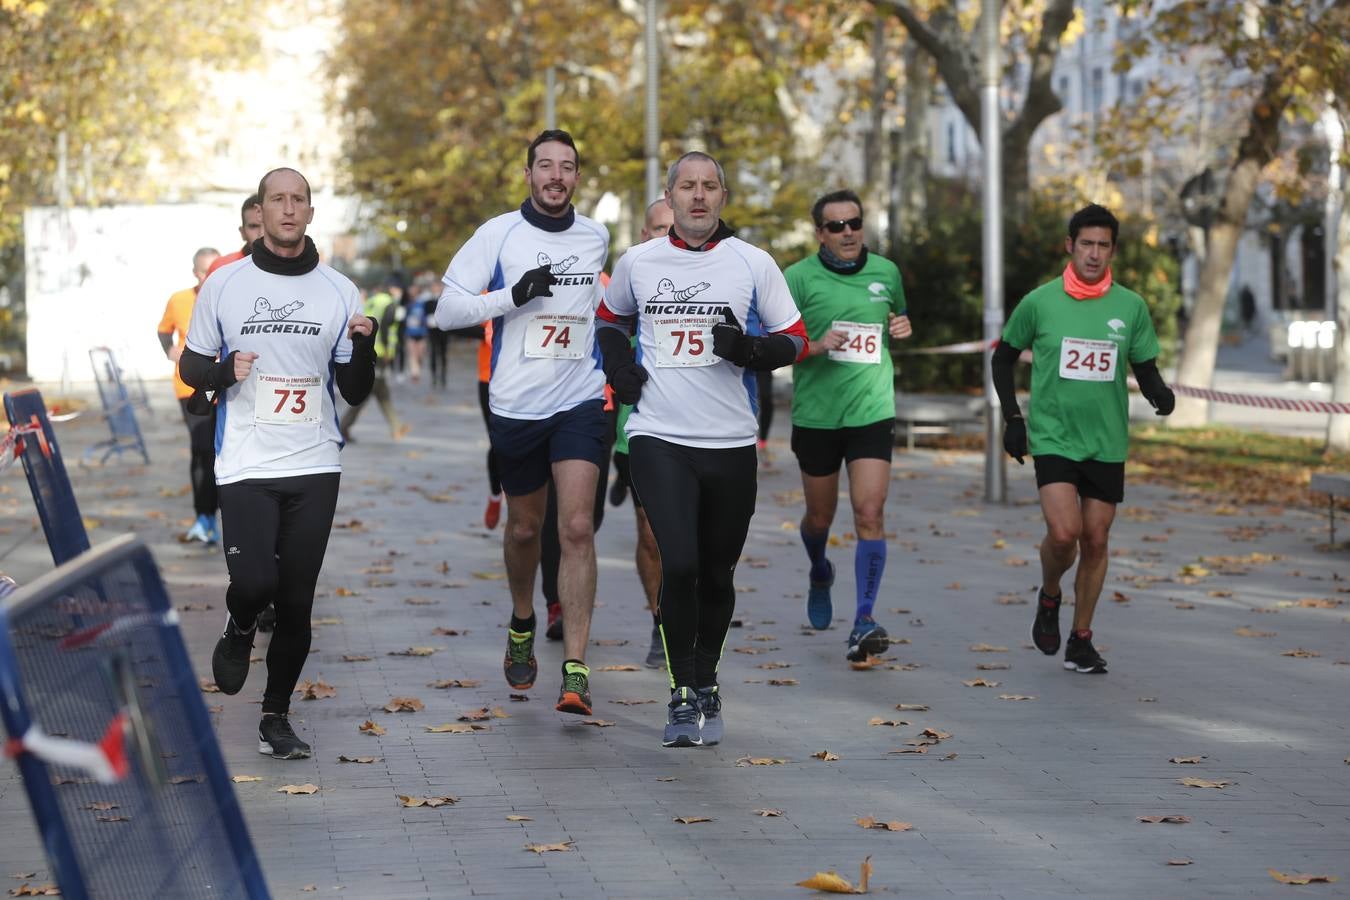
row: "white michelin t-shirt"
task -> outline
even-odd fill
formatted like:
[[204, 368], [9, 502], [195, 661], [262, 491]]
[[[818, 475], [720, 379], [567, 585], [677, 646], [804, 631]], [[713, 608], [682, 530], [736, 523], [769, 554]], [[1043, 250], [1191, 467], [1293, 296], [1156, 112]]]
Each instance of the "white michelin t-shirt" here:
[[[604, 226], [579, 214], [565, 231], [551, 232], [534, 226], [517, 210], [496, 217], [483, 224], [455, 254], [442, 280], [445, 287], [436, 311], [436, 326], [445, 330], [472, 326], [491, 319], [493, 324], [489, 405], [492, 414], [515, 419], [540, 420], [603, 396], [605, 380], [594, 332], [594, 312], [601, 296], [600, 278], [608, 253], [609, 236]], [[551, 287], [552, 297], [538, 297], [517, 309], [510, 291], [525, 272], [548, 263], [559, 282]]]
[[277, 478], [340, 471], [339, 452], [342, 443], [336, 416], [333, 365], [351, 361], [352, 345], [347, 335], [347, 323], [361, 308], [358, 290], [350, 280], [323, 263], [302, 276], [268, 274], [247, 257], [214, 271], [200, 289], [186, 340], [187, 348], [199, 354], [224, 357], [234, 350], [259, 353], [248, 378], [228, 388], [217, 407], [215, 473], [220, 486], [251, 478]]
[[721, 310], [728, 306], [744, 328], [753, 309], [767, 334], [786, 330], [801, 318], [780, 270], [767, 253], [735, 237], [726, 237], [709, 250], [695, 251], [677, 247], [664, 236], [630, 248], [617, 262], [602, 309], [619, 317], [637, 316], [637, 361], [650, 376], [625, 427], [629, 438], [645, 435], [692, 447], [723, 448], [754, 445], [758, 432], [756, 374], [713, 355], [712, 325], [723, 320]]

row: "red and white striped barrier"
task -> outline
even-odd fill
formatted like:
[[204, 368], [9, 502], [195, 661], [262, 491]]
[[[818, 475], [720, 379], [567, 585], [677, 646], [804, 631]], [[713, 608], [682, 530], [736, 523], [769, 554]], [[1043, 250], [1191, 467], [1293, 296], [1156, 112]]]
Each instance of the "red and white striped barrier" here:
[[[1331, 414], [1350, 414], [1350, 403], [1333, 401], [1290, 399], [1266, 395], [1231, 392], [1176, 384], [1171, 386], [1176, 394], [1213, 402], [1276, 410]], [[988, 347], [994, 347], [998, 342], [967, 341], [940, 346], [905, 350], [905, 354], [930, 355], [964, 354], [982, 352]], [[1028, 362], [1031, 357], [1030, 351], [1023, 351], [1019, 361]], [[1128, 379], [1129, 387], [1137, 390], [1137, 385], [1132, 377]]]
[[1350, 403], [1330, 401], [1291, 399], [1262, 395], [1229, 392], [1177, 384], [1171, 386], [1176, 394], [1209, 401], [1238, 405], [1278, 410], [1335, 414], [1350, 414]]

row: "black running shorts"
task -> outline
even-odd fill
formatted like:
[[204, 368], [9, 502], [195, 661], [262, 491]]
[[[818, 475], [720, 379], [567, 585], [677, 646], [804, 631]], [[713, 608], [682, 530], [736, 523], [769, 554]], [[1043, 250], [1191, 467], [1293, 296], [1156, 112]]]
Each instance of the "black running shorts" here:
[[850, 463], [861, 458], [886, 460], [889, 464], [893, 457], [895, 420], [891, 418], [862, 426], [827, 429], [810, 428], [794, 425], [792, 430], [791, 447], [804, 474], [815, 477], [824, 477], [838, 473], [841, 463]]
[[1052, 483], [1065, 482], [1075, 485], [1081, 497], [1096, 499], [1117, 505], [1123, 501], [1124, 473], [1124, 464], [1091, 460], [1076, 461], [1058, 455], [1042, 455], [1034, 458], [1034, 463], [1038, 488]]

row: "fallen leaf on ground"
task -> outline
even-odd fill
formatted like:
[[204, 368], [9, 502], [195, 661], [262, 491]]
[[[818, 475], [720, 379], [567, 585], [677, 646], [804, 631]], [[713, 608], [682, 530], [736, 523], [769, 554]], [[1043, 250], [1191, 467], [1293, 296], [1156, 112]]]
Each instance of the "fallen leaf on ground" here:
[[543, 844], [528, 844], [523, 849], [540, 854], [547, 852], [563, 852], [573, 850], [573, 840], [567, 840], [559, 843]]
[[628, 639], [597, 639], [592, 641], [593, 646], [612, 647], [624, 646], [630, 643]]
[[1011, 567], [1024, 567], [1028, 565], [1028, 561], [1024, 559], [1016, 557], [1009, 557], [1004, 560], [1003, 565]]
[[119, 808], [118, 804], [106, 801], [87, 803], [84, 808], [88, 810], [99, 811], [107, 811]]
[[220, 688], [213, 682], [204, 678], [199, 680], [199, 686], [201, 691], [205, 693], [221, 693]]
[[880, 716], [876, 716], [869, 719], [868, 726], [877, 726], [896, 727], [909, 724], [909, 721], [901, 720], [886, 719]]
[[[660, 782], [674, 782], [678, 781], [678, 778], [674, 776], [663, 776], [655, 779], [655, 781]], [[740, 764], [738, 760], [738, 765]]]
[[1302, 648], [1297, 648], [1284, 651], [1279, 655], [1290, 657], [1303, 658], [1313, 658], [1320, 657], [1320, 652], [1309, 650]]
[[478, 571], [472, 573], [473, 577], [482, 580], [500, 580], [505, 578], [506, 574], [503, 572], [492, 572]]
[[345, 755], [341, 755], [337, 758], [339, 763], [372, 764], [379, 761], [379, 757], [367, 756], [349, 757]]
[[905, 711], [920, 712], [929, 711], [930, 707], [928, 705], [920, 704], [912, 704], [900, 703], [895, 706], [896, 711]]
[[761, 817], [780, 817], [784, 814], [783, 810], [770, 808], [761, 808], [753, 810], [755, 814]]
[[756, 655], [770, 651], [766, 648], [744, 647], [733, 648], [733, 652], [735, 652], [750, 655]]
[[386, 734], [386, 729], [370, 720], [366, 720], [364, 723], [358, 726], [358, 730], [363, 733], [377, 736]]
[[783, 678], [779, 679], [768, 679], [767, 684], [774, 686], [795, 686], [799, 684], [798, 680], [794, 678]]
[[761, 663], [756, 665], [756, 668], [768, 670], [783, 669], [791, 667], [791, 664], [781, 662], [772, 661]]
[[481, 686], [481, 680], [473, 679], [444, 679], [427, 683], [428, 687], [439, 689], [460, 688], [475, 688]]
[[452, 805], [458, 802], [458, 797], [447, 795], [432, 797], [416, 797], [405, 795], [397, 795], [402, 807], [408, 808], [425, 807], [436, 808], [445, 805]]
[[756, 635], [750, 636], [746, 639], [753, 642], [772, 642], [777, 640], [776, 636], [766, 634], [762, 635]]
[[1299, 600], [1294, 605], [1301, 608], [1315, 608], [1330, 609], [1338, 607], [1342, 605], [1343, 601], [1336, 599], [1310, 598], [1304, 598]]
[[436, 605], [440, 602], [431, 598], [419, 597], [408, 597], [410, 598], [405, 598], [404, 603], [408, 605], [419, 606], [425, 606]]
[[925, 743], [917, 746], [903, 748], [899, 748], [887, 751], [888, 754], [926, 754], [930, 745]]
[[404, 712], [414, 712], [424, 710], [424, 703], [415, 697], [394, 697], [382, 708], [387, 712], [391, 713]]
[[1004, 701], [1033, 701], [1037, 699], [1037, 697], [1033, 695], [1005, 694], [1000, 694], [997, 699]]
[[1167, 860], [1167, 865], [1172, 866], [1185, 866], [1193, 864], [1193, 860], [1188, 858], [1176, 858]]
[[388, 655], [422, 657], [429, 656], [437, 652], [439, 648], [420, 646], [411, 646], [404, 650], [394, 651], [389, 651]]
[[458, 720], [462, 722], [468, 722], [483, 721], [489, 718], [491, 714], [487, 707], [483, 707], [473, 710], [467, 711], [458, 716]]
[[1002, 595], [996, 598], [995, 602], [1000, 605], [1027, 605], [1028, 599], [1016, 595]]
[[60, 889], [55, 884], [35, 885], [24, 884], [16, 888], [10, 889], [9, 894], [16, 897], [27, 896], [60, 896]]
[[308, 795], [316, 793], [320, 788], [312, 783], [306, 783], [299, 785], [284, 785], [275, 791], [292, 795]]
[[1010, 664], [1006, 663], [983, 663], [977, 664], [976, 669], [983, 671], [997, 671], [1010, 669]]
[[528, 702], [531, 698], [527, 695], [523, 694], [511, 693], [509, 696], [509, 700], [513, 702]]
[[841, 759], [838, 755], [826, 750], [822, 750], [812, 754], [812, 758], [814, 758], [825, 761], [835, 761]]
[[713, 818], [700, 816], [683, 816], [681, 817], [673, 817], [674, 822], [682, 824], [691, 824], [709, 822], [714, 821]]
[[425, 732], [430, 733], [468, 734], [480, 731], [486, 731], [490, 730], [490, 726], [474, 724], [448, 723], [444, 724], [431, 726], [424, 726]]
[[1202, 755], [1201, 756], [1179, 757], [1175, 757], [1169, 758], [1168, 762], [1175, 764], [1198, 764], [1208, 757]]
[[868, 816], [855, 819], [855, 822], [861, 827], [867, 829], [895, 831], [897, 832], [910, 830], [914, 827], [912, 824], [895, 820], [891, 821], [882, 821], [878, 820], [873, 817]]
[[370, 655], [354, 654], [341, 656], [342, 661], [347, 662], [357, 662], [370, 661], [374, 658]]
[[96, 816], [96, 821], [108, 823], [118, 823], [131, 821], [130, 816], [116, 815], [111, 816]]
[[344, 587], [337, 587], [334, 594], [338, 597], [348, 597], [359, 596], [358, 592]]
[[1277, 632], [1258, 630], [1244, 625], [1234, 630], [1234, 634], [1238, 636], [1253, 638], [1262, 638], [1275, 636]]
[[951, 733], [944, 732], [933, 728], [926, 728], [920, 732], [920, 736], [931, 738], [937, 741], [941, 741], [952, 737]]
[[1187, 564], [1182, 567], [1179, 573], [1182, 576], [1198, 578], [1210, 575], [1210, 570], [1198, 564]]
[[174, 785], [178, 785], [192, 783], [203, 783], [206, 779], [204, 774], [195, 774], [193, 775], [183, 775], [173, 776], [168, 779], [169, 784]]
[[507, 821], [516, 822], [524, 822], [533, 821], [532, 817], [521, 815], [509, 815], [505, 817]]
[[969, 687], [984, 687], [991, 688], [999, 686], [1001, 682], [988, 680], [983, 678], [978, 678], [969, 680], [963, 680], [962, 683]]
[[1137, 702], [1146, 703], [1150, 703], [1157, 702], [1157, 698], [1151, 697], [1141, 697], [1137, 698]]
[[458, 629], [439, 626], [432, 630], [432, 635], [443, 636], [459, 636], [469, 634], [469, 629]]
[[588, 719], [583, 720], [582, 724], [603, 728], [604, 727], [611, 727], [617, 724], [613, 721], [598, 719]]
[[607, 672], [616, 672], [641, 671], [638, 666], [630, 664], [618, 664], [616, 665], [608, 665], [599, 667], [596, 671]]
[[800, 886], [829, 893], [864, 894], [868, 892], [868, 886], [872, 870], [869, 856], [863, 860], [860, 869], [860, 875], [859, 884], [856, 888], [848, 881], [833, 871], [827, 872], [818, 872], [810, 878], [796, 884]]
[[243, 783], [260, 782], [263, 780], [261, 776], [251, 775], [236, 775], [231, 778], [233, 783]]
[[1171, 824], [1187, 824], [1191, 822], [1191, 817], [1183, 815], [1149, 815], [1147, 816], [1140, 816], [1136, 818], [1140, 823], [1153, 824], [1164, 823]]
[[887, 661], [882, 657], [869, 655], [862, 660], [849, 660], [850, 669], [859, 670], [868, 670], [873, 669], [884, 664]]
[[1004, 646], [996, 646], [985, 643], [980, 643], [969, 646], [970, 652], [1007, 652], [1008, 648]]
[[1315, 883], [1333, 883], [1338, 880], [1336, 876], [1297, 874], [1287, 874], [1271, 868], [1267, 872], [1278, 882], [1291, 885], [1305, 885]]
[[786, 764], [789, 760], [780, 758], [755, 757], [745, 756], [737, 759], [735, 764], [737, 767], [760, 766], [769, 766]]
[[1112, 599], [1115, 602], [1122, 603], [1126, 603], [1130, 602], [1131, 598], [1123, 592], [1117, 590], [1113, 592]]
[[304, 892], [315, 892], [318, 890], [317, 885], [313, 884], [302, 886], [301, 891]]
[[609, 702], [620, 705], [629, 706], [634, 705], [653, 704], [659, 702], [655, 699], [641, 698], [623, 698], [610, 700]]
[[958, 754], [954, 752], [946, 755], [940, 758], [940, 761], [948, 761], [956, 759], [958, 756]]
[[961, 582], [957, 581], [945, 585], [945, 589], [950, 590], [963, 590], [964, 588]]
[[301, 700], [313, 700], [336, 697], [337, 689], [320, 678], [313, 681], [307, 679], [301, 682], [295, 691], [301, 695]]
[[1200, 788], [1209, 788], [1220, 789], [1234, 783], [1226, 780], [1211, 780], [1189, 777], [1178, 779], [1176, 783], [1186, 786]]

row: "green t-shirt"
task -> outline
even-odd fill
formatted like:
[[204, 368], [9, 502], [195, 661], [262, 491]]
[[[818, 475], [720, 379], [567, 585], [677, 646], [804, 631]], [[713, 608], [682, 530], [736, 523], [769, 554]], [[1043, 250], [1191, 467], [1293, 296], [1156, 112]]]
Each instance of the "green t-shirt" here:
[[1027, 422], [1030, 455], [1059, 455], [1078, 461], [1124, 462], [1128, 451], [1128, 415], [1127, 362], [1132, 364], [1156, 358], [1160, 346], [1144, 299], [1115, 283], [1101, 299], [1076, 300], [1065, 293], [1062, 277], [1033, 290], [1022, 299], [1005, 325], [1002, 338], [1013, 346], [1033, 352], [1030, 405]]
[[817, 340], [838, 321], [870, 326], [870, 330], [850, 330], [849, 361], [826, 354], [806, 358], [794, 366], [793, 374], [792, 423], [801, 427], [831, 429], [862, 426], [895, 417], [894, 376], [887, 325], [888, 313], [903, 314], [907, 308], [899, 270], [890, 260], [871, 252], [859, 271], [847, 275], [829, 271], [816, 254], [789, 267], [784, 274], [810, 339]]

